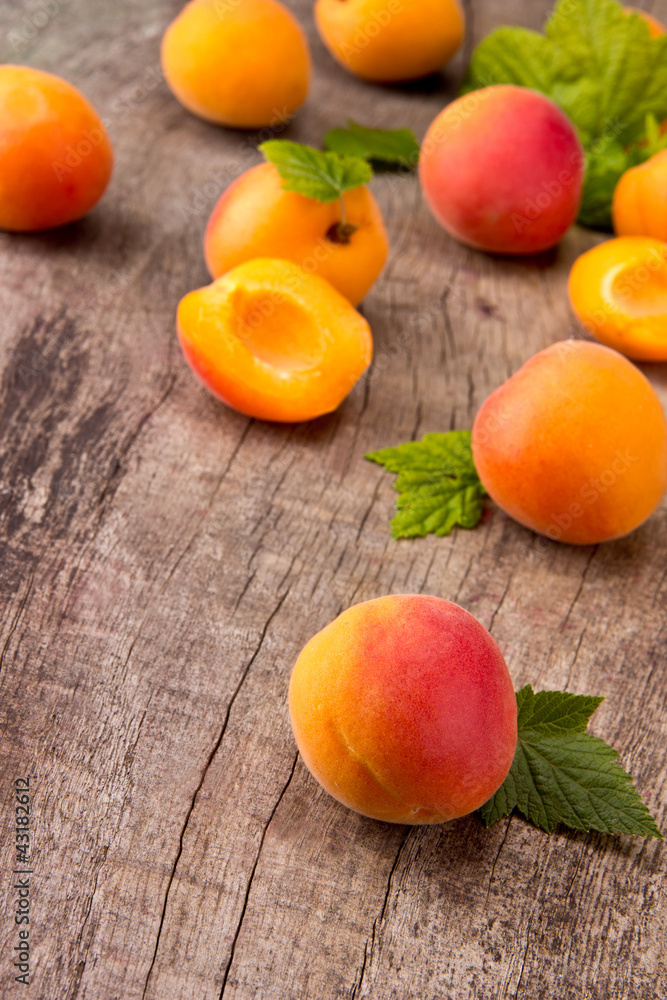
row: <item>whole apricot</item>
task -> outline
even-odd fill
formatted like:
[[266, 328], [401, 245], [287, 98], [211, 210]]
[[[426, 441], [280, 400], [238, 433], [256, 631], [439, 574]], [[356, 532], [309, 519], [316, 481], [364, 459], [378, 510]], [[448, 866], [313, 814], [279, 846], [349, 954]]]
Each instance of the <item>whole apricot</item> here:
[[326, 280], [286, 260], [261, 258], [243, 263], [208, 286], [187, 294], [178, 305], [177, 325], [179, 340], [188, 363], [210, 391], [229, 406], [252, 417], [270, 421], [289, 422], [306, 421], [335, 410], [367, 368], [372, 358], [372, 337], [367, 322]]
[[167, 83], [176, 97], [189, 111], [210, 122], [232, 127], [250, 129], [284, 124], [306, 100], [311, 74], [311, 61], [305, 33], [290, 11], [277, 0], [191, 0], [167, 29], [162, 42], [162, 65]]
[[494, 501], [517, 522], [552, 539], [584, 546], [627, 535], [655, 511], [667, 489], [667, 420], [655, 391], [642, 373], [622, 355], [602, 345], [573, 340], [554, 344], [536, 355], [488, 397], [478, 413], [472, 431], [472, 456], [482, 483]]
[[422, 145], [419, 169], [424, 196], [434, 216], [451, 235], [476, 249], [509, 254], [527, 254], [544, 250], [558, 243], [577, 217], [581, 198], [585, 157], [574, 126], [553, 101], [536, 91], [512, 85], [495, 85], [467, 94], [447, 106], [432, 123]]
[[247, 170], [226, 189], [213, 210], [206, 229], [204, 251], [209, 272], [215, 279], [240, 263], [255, 257], [286, 258], [326, 279], [355, 305], [361, 300], [379, 275], [387, 258], [388, 242], [380, 210], [373, 196], [364, 185], [343, 194], [346, 223], [350, 229], [341, 231], [341, 207], [339, 201], [324, 203], [284, 189], [276, 167], [268, 162]]
[[105, 191], [113, 169], [113, 151], [105, 128], [95, 109], [76, 88], [58, 76], [28, 67], [13, 65], [0, 65], [0, 229], [28, 232], [58, 227], [79, 219], [90, 211]]
[[628, 170], [622, 175], [615, 188], [612, 203], [612, 215], [615, 234], [619, 236], [644, 236], [667, 241], [667, 149], [661, 151], [649, 158], [646, 162]]
[[324, 43], [334, 58], [349, 71], [366, 80], [377, 82], [396, 82], [418, 78], [439, 71], [461, 47], [465, 28], [463, 11], [458, 0], [316, 0], [314, 10], [317, 28]]
[[459, 606], [441, 598], [422, 595], [394, 595], [368, 601], [349, 608], [308, 642], [294, 665], [289, 688], [289, 708], [294, 735], [305, 764], [324, 789], [344, 805], [364, 815], [384, 821], [409, 824], [441, 823], [464, 815], [482, 806], [499, 789], [511, 767], [517, 743], [517, 705], [507, 666], [495, 641], [475, 618]]
[[579, 257], [571, 269], [568, 287], [571, 305], [579, 320], [593, 336], [631, 358], [647, 361], [667, 361], [667, 243], [642, 236], [632, 237], [627, 236], [609, 240], [596, 246]]

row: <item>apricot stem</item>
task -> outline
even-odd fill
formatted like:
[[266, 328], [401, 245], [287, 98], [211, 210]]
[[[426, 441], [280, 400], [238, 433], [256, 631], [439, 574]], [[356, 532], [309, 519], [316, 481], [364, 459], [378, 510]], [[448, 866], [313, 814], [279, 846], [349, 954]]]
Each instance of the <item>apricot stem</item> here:
[[350, 244], [350, 238], [359, 227], [347, 222], [344, 200], [342, 195], [340, 199], [341, 213], [341, 220], [335, 223], [327, 230], [326, 237], [329, 241], [340, 244]]
[[334, 224], [327, 230], [326, 237], [329, 241], [339, 244], [350, 244], [350, 238], [358, 228], [358, 226], [340, 221]]

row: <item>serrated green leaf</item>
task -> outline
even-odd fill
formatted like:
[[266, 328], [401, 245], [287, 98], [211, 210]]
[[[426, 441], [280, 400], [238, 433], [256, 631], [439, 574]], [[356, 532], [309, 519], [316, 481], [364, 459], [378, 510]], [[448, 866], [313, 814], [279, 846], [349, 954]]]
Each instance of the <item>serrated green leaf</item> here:
[[627, 14], [618, 0], [560, 0], [542, 35], [522, 28], [501, 28], [489, 35], [474, 52], [462, 92], [502, 82], [535, 88], [550, 97], [567, 113], [576, 126], [587, 154], [587, 169], [579, 218], [583, 225], [611, 229], [611, 203], [615, 186], [623, 172], [655, 151], [656, 134], [650, 119], [661, 121], [667, 117], [667, 37], [653, 39], [645, 22], [635, 14]]
[[516, 753], [509, 775], [499, 790], [478, 812], [487, 827], [516, 809], [537, 826], [551, 833], [559, 823], [583, 831], [595, 830], [607, 834], [621, 833], [662, 839], [662, 835], [648, 809], [640, 797], [629, 774], [619, 765], [617, 752], [602, 740], [585, 732], [588, 720], [603, 698], [592, 696], [578, 696], [563, 692], [533, 692], [529, 684], [516, 693], [519, 729]]
[[612, 217], [611, 210], [613, 195], [617, 184], [621, 177], [634, 163], [634, 159], [630, 152], [621, 147], [616, 141], [587, 152], [586, 161], [586, 170], [578, 221], [583, 225], [606, 230], [612, 230]]
[[605, 697], [580, 695], [559, 691], [542, 691], [534, 694], [531, 685], [527, 685], [517, 693], [518, 725], [520, 731], [525, 734], [529, 729], [547, 737], [563, 732], [585, 732], [591, 716]]
[[327, 149], [343, 155], [355, 156], [385, 164], [396, 165], [413, 170], [417, 165], [420, 149], [414, 133], [408, 128], [389, 130], [365, 127], [348, 118], [348, 128], [333, 129], [326, 133], [324, 143]]
[[534, 31], [520, 27], [501, 27], [489, 34], [474, 50], [461, 90], [462, 95], [490, 85], [501, 84], [511, 84], [528, 87], [546, 93], [550, 91], [553, 81], [550, 67], [552, 58], [551, 45], [544, 36]]
[[471, 447], [471, 435], [469, 431], [454, 431], [444, 434], [426, 434], [421, 442], [411, 442], [369, 453], [365, 457], [397, 475], [396, 488], [399, 493], [397, 512], [391, 523], [392, 535], [396, 538], [424, 536], [430, 533], [440, 536], [448, 535], [454, 527], [474, 528], [482, 516], [485, 492], [473, 463]]
[[340, 155], [334, 152], [325, 152], [306, 145], [286, 140], [269, 140], [258, 147], [268, 161], [275, 165], [283, 181], [283, 186], [286, 190], [298, 193], [321, 202], [332, 202], [346, 192], [369, 182], [372, 176], [372, 168], [363, 158]]

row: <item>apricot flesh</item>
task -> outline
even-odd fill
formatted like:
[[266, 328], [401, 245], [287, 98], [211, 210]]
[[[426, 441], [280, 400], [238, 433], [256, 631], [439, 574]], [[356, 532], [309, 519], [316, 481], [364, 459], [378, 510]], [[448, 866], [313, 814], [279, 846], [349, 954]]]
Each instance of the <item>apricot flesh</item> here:
[[327, 281], [286, 260], [259, 259], [244, 263], [206, 287], [191, 292], [182, 299], [178, 307], [177, 326], [180, 344], [190, 367], [212, 393], [232, 408], [258, 419], [283, 422], [307, 421], [336, 409], [366, 369], [372, 359], [372, 338], [367, 322]]
[[622, 355], [602, 345], [572, 340], [552, 345], [529, 360], [513, 376], [490, 395], [477, 414], [472, 431], [473, 459], [482, 483], [494, 501], [516, 521], [554, 540], [581, 545], [594, 544], [626, 535], [646, 520], [660, 503], [667, 489], [667, 420], [655, 391], [642, 373]]
[[498, 789], [510, 770], [517, 743], [517, 707], [509, 672], [498, 646], [479, 622], [465, 610], [442, 598], [420, 595], [392, 595], [350, 607], [309, 641], [294, 665], [289, 688], [289, 709], [296, 742], [308, 769], [329, 794], [348, 807], [364, 815], [384, 821], [409, 824], [442, 823], [480, 808]]
[[498, 253], [527, 254], [541, 251], [557, 244], [576, 219], [580, 205], [585, 157], [575, 129], [565, 114], [550, 99], [531, 89], [509, 85], [495, 85], [467, 94], [448, 105], [431, 124], [421, 148], [419, 171], [424, 196], [435, 218], [454, 237], [474, 248]]
[[161, 59], [166, 81], [177, 99], [191, 112], [208, 121], [227, 126], [246, 129], [282, 125], [291, 118], [306, 99], [311, 75], [311, 61], [305, 33], [290, 11], [276, 0], [191, 0], [167, 29], [162, 42]]
[[327, 280], [355, 305], [361, 301], [380, 273], [387, 259], [388, 241], [380, 209], [370, 191], [363, 185], [347, 192], [343, 196], [346, 222], [357, 229], [342, 241], [335, 230], [342, 219], [340, 201], [322, 203], [284, 189], [276, 167], [270, 163], [264, 163], [247, 170], [224, 191], [210, 217], [205, 234], [204, 251], [209, 272], [215, 278], [241, 263], [256, 257], [268, 257], [289, 259]]
[[599, 340], [631, 358], [647, 361], [667, 361], [667, 242], [645, 237], [620, 237], [602, 243], [583, 254], [575, 262], [570, 273], [568, 288], [572, 308], [584, 327]]
[[377, 82], [396, 82], [419, 78], [440, 70], [460, 48], [464, 34], [464, 16], [459, 0], [364, 0], [316, 0], [314, 11], [317, 28], [324, 43], [334, 58], [349, 71], [366, 80]]
[[105, 191], [113, 169], [113, 152], [107, 133], [96, 110], [76, 88], [58, 76], [28, 67], [12, 65], [0, 65], [0, 229], [27, 232], [55, 228], [80, 219], [90, 211]]

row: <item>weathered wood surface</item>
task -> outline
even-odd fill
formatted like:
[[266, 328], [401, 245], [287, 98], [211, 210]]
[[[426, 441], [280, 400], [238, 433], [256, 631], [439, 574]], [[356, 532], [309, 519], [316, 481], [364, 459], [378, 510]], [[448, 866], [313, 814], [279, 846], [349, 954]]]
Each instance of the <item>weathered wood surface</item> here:
[[[435, 430], [469, 426], [482, 399], [532, 353], [575, 332], [564, 293], [569, 264], [598, 237], [575, 229], [556, 251], [531, 262], [494, 259], [457, 246], [428, 216], [415, 178], [378, 177], [373, 183], [391, 231], [392, 259], [363, 306], [376, 338], [376, 366], [336, 414], [303, 427], [270, 426], [227, 411], [199, 386], [179, 356], [173, 314], [180, 295], [207, 281], [200, 243], [207, 215], [221, 187], [257, 158], [252, 137], [211, 127], [184, 112], [160, 81], [159, 36], [180, 6], [175, 0], [62, 1], [18, 51], [7, 40], [40, 5], [1, 0], [4, 57], [58, 72], [82, 87], [107, 119], [118, 157], [115, 176], [103, 203], [83, 223], [44, 236], [0, 236], [2, 596], [0, 697], [2, 888], [0, 995], [56, 1000], [215, 999], [532, 1000], [652, 1000], [666, 997], [665, 847], [657, 842], [559, 832], [550, 838], [515, 817], [485, 832], [476, 817], [434, 828], [405, 828], [372, 822], [345, 810], [319, 790], [296, 755], [286, 711], [287, 682], [294, 658], [310, 636], [350, 603], [391, 592], [422, 591], [458, 600], [489, 627], [505, 652], [515, 683], [607, 695], [592, 728], [615, 745], [664, 829], [667, 823], [666, 506], [628, 539], [586, 550], [544, 543], [494, 510], [478, 531], [400, 543], [390, 540], [393, 479], [363, 460], [363, 452]], [[315, 36], [309, 2], [298, 0], [317, 64], [311, 100], [284, 135], [313, 142], [348, 116], [387, 127], [410, 123], [420, 135], [457, 86], [461, 60], [440, 85], [381, 89], [356, 81], [334, 65]], [[13, 983], [13, 780], [34, 775], [33, 975], [29, 988]], [[467, 11], [475, 40], [502, 21], [540, 26], [548, 4], [475, 0]], [[667, 366], [653, 366], [649, 374], [667, 405]]]

